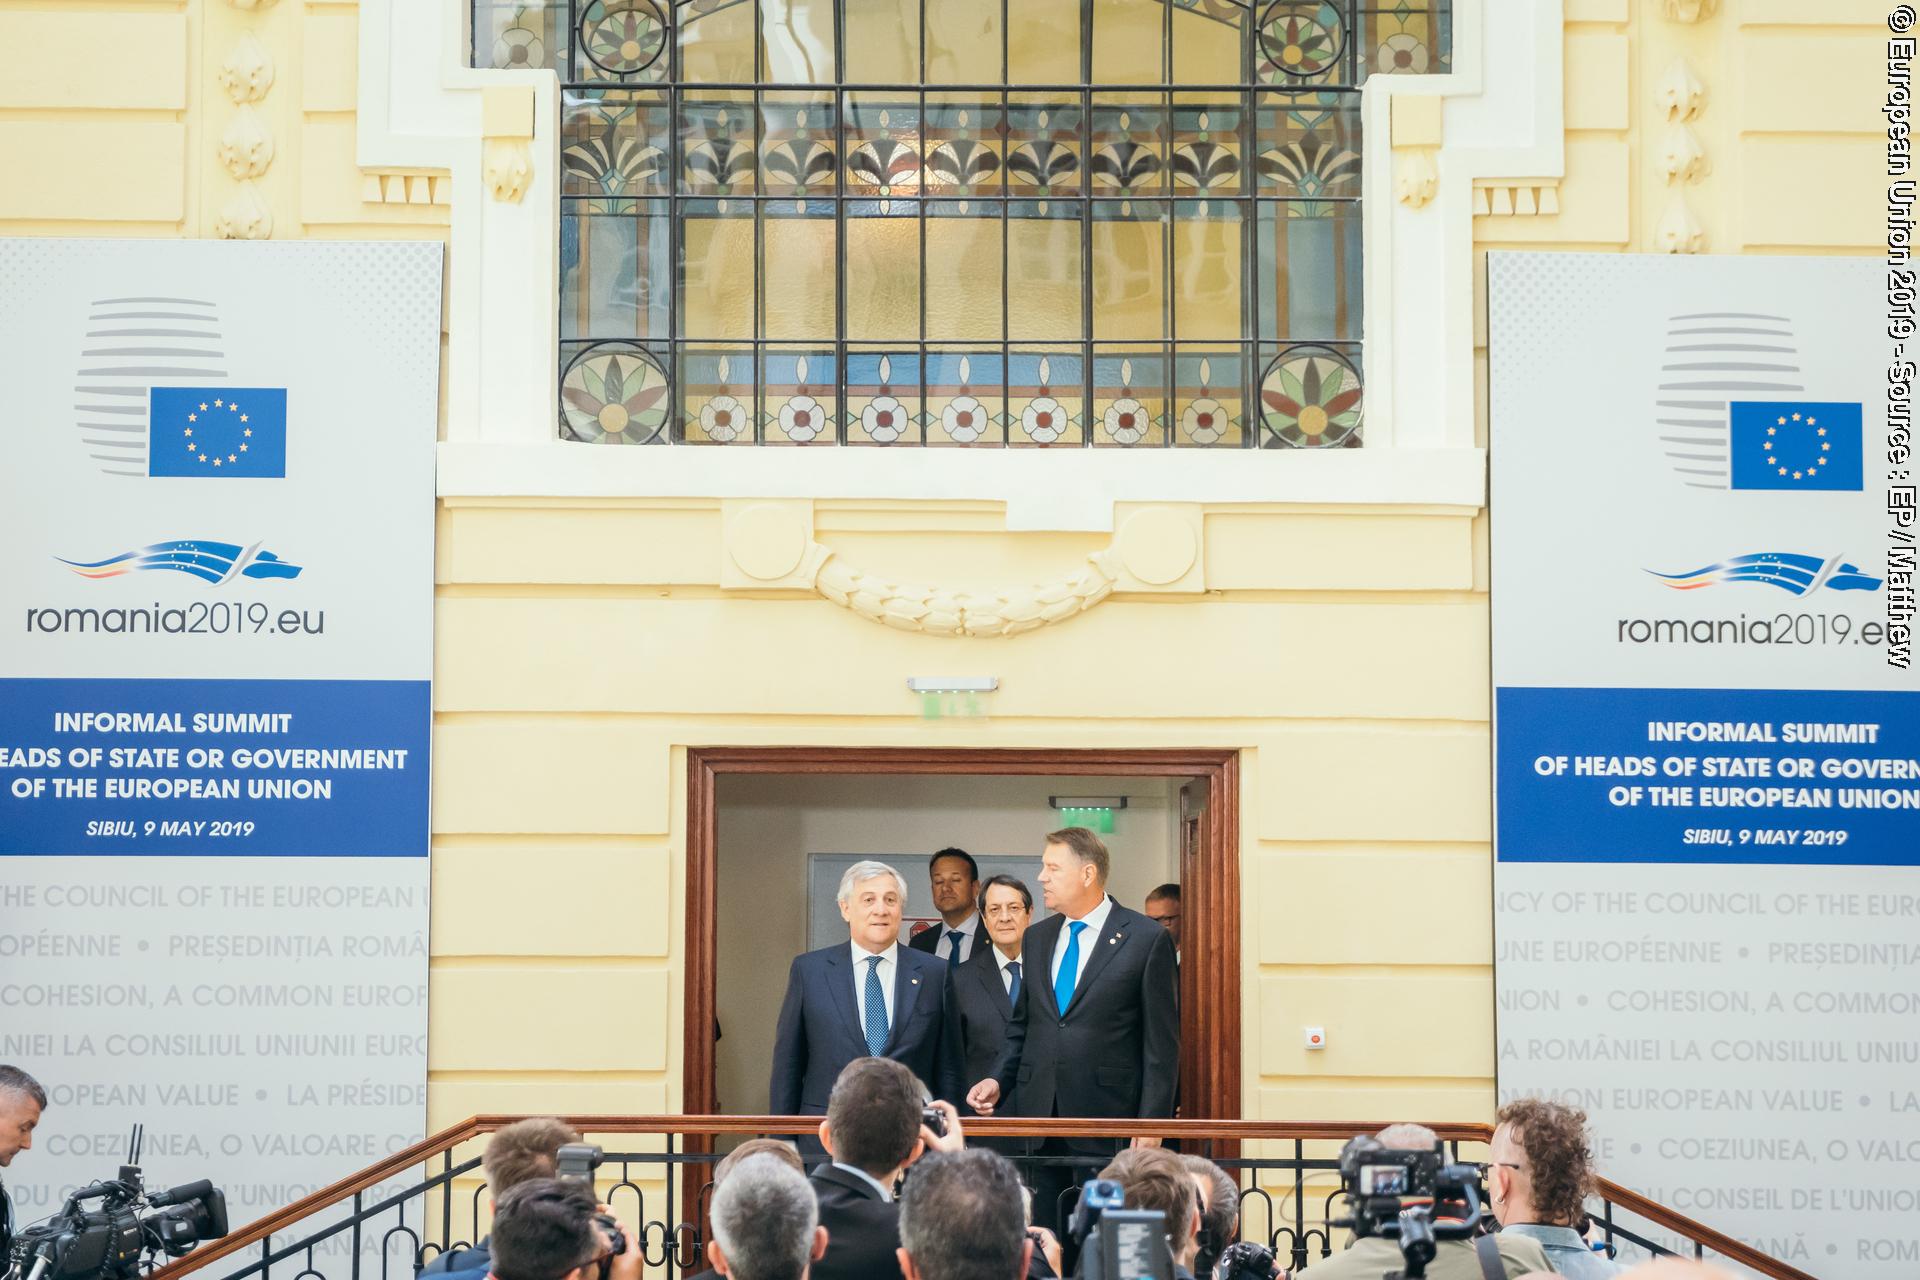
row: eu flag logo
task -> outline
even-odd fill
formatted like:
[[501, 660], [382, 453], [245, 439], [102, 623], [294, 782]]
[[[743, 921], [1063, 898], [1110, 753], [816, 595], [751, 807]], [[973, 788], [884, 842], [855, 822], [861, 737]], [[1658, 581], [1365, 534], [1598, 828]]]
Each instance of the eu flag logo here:
[[1733, 490], [1863, 490], [1862, 404], [1842, 403], [1736, 402], [1730, 403]]
[[286, 471], [287, 390], [281, 388], [188, 387], [154, 387], [150, 389], [149, 476], [242, 478], [285, 477]]

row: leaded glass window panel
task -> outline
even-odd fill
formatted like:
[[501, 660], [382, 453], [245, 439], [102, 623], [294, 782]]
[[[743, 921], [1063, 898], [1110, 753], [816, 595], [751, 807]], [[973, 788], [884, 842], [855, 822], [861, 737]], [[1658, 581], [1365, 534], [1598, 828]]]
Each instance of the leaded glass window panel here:
[[1451, 43], [1447, 0], [582, 0], [534, 3], [475, 0], [475, 64], [552, 67], [562, 78], [560, 436], [576, 442], [671, 444], [1356, 448], [1363, 439], [1360, 84], [1368, 74], [1445, 72]]

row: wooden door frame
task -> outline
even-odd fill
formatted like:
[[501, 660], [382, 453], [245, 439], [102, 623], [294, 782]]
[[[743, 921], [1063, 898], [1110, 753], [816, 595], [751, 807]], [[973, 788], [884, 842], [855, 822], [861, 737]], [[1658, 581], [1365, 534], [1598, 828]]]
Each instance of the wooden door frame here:
[[1209, 812], [1197, 874], [1182, 885], [1182, 1113], [1186, 1118], [1231, 1119], [1241, 1115], [1241, 960], [1238, 751], [1229, 750], [1157, 749], [1120, 750], [768, 747], [701, 747], [687, 749], [688, 776], [683, 1067], [683, 1114], [712, 1114], [716, 1100], [714, 1028], [717, 997], [717, 778], [731, 774], [1109, 776], [1205, 779]]

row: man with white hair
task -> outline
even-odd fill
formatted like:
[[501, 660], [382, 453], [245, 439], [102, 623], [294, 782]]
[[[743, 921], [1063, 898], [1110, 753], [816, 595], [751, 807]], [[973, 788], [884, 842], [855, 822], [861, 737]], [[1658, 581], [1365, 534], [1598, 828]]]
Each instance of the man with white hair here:
[[811, 1264], [824, 1256], [829, 1232], [818, 1224], [819, 1210], [814, 1192], [803, 1174], [771, 1155], [756, 1155], [741, 1162], [719, 1185], [711, 1206], [712, 1239], [707, 1246], [708, 1259], [717, 1274], [736, 1280], [806, 1280]]
[[[791, 965], [786, 994], [778, 1020], [771, 1072], [769, 1113], [776, 1115], [825, 1115], [834, 1084], [847, 1064], [861, 1057], [885, 1057], [900, 1062], [933, 1087], [936, 1097], [951, 1101], [960, 1095], [958, 1046], [946, 1030], [951, 997], [949, 967], [942, 959], [900, 945], [899, 936], [907, 899], [907, 883], [894, 868], [877, 861], [862, 861], [849, 868], [839, 885], [838, 906], [849, 927], [848, 941], [797, 956]], [[810, 1140], [801, 1143], [803, 1151], [819, 1155], [820, 1149]]]

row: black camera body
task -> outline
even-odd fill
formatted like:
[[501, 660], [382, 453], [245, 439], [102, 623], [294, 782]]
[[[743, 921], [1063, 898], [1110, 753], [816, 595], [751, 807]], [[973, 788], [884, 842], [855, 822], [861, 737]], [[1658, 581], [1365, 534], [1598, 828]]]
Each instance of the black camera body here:
[[1377, 1236], [1398, 1242], [1406, 1270], [1391, 1275], [1411, 1280], [1422, 1277], [1441, 1240], [1466, 1240], [1477, 1234], [1483, 1219], [1478, 1172], [1472, 1165], [1448, 1163], [1441, 1145], [1428, 1150], [1387, 1148], [1374, 1137], [1362, 1135], [1349, 1141], [1340, 1154], [1342, 1192], [1348, 1200], [1349, 1216], [1329, 1224], [1350, 1229], [1359, 1237]]
[[[101, 1181], [75, 1191], [49, 1220], [21, 1229], [13, 1238], [7, 1262], [14, 1280], [133, 1280], [151, 1254], [180, 1258], [202, 1241], [226, 1236], [228, 1227], [224, 1194], [205, 1180], [147, 1194], [138, 1165], [124, 1165], [115, 1179]], [[98, 1200], [97, 1208], [85, 1207]]]
[[1124, 1190], [1118, 1182], [1094, 1178], [1086, 1182], [1068, 1230], [1079, 1249], [1078, 1278], [1088, 1280], [1173, 1280], [1174, 1272], [1164, 1213], [1158, 1211], [1125, 1208]]
[[[560, 1146], [555, 1157], [555, 1178], [560, 1181], [584, 1185], [590, 1192], [595, 1189], [595, 1171], [604, 1163], [604, 1151], [599, 1145], [587, 1143], [571, 1143]], [[608, 1237], [610, 1244], [609, 1257], [625, 1254], [628, 1242], [623, 1228], [611, 1214], [595, 1213], [594, 1220]]]
[[1222, 1251], [1209, 1274], [1220, 1280], [1272, 1280], [1282, 1274], [1276, 1264], [1274, 1252], [1265, 1246], [1253, 1241], [1238, 1241], [1230, 1244]]
[[943, 1137], [947, 1136], [947, 1117], [945, 1112], [929, 1104], [922, 1107], [921, 1120], [922, 1125], [937, 1136]]

